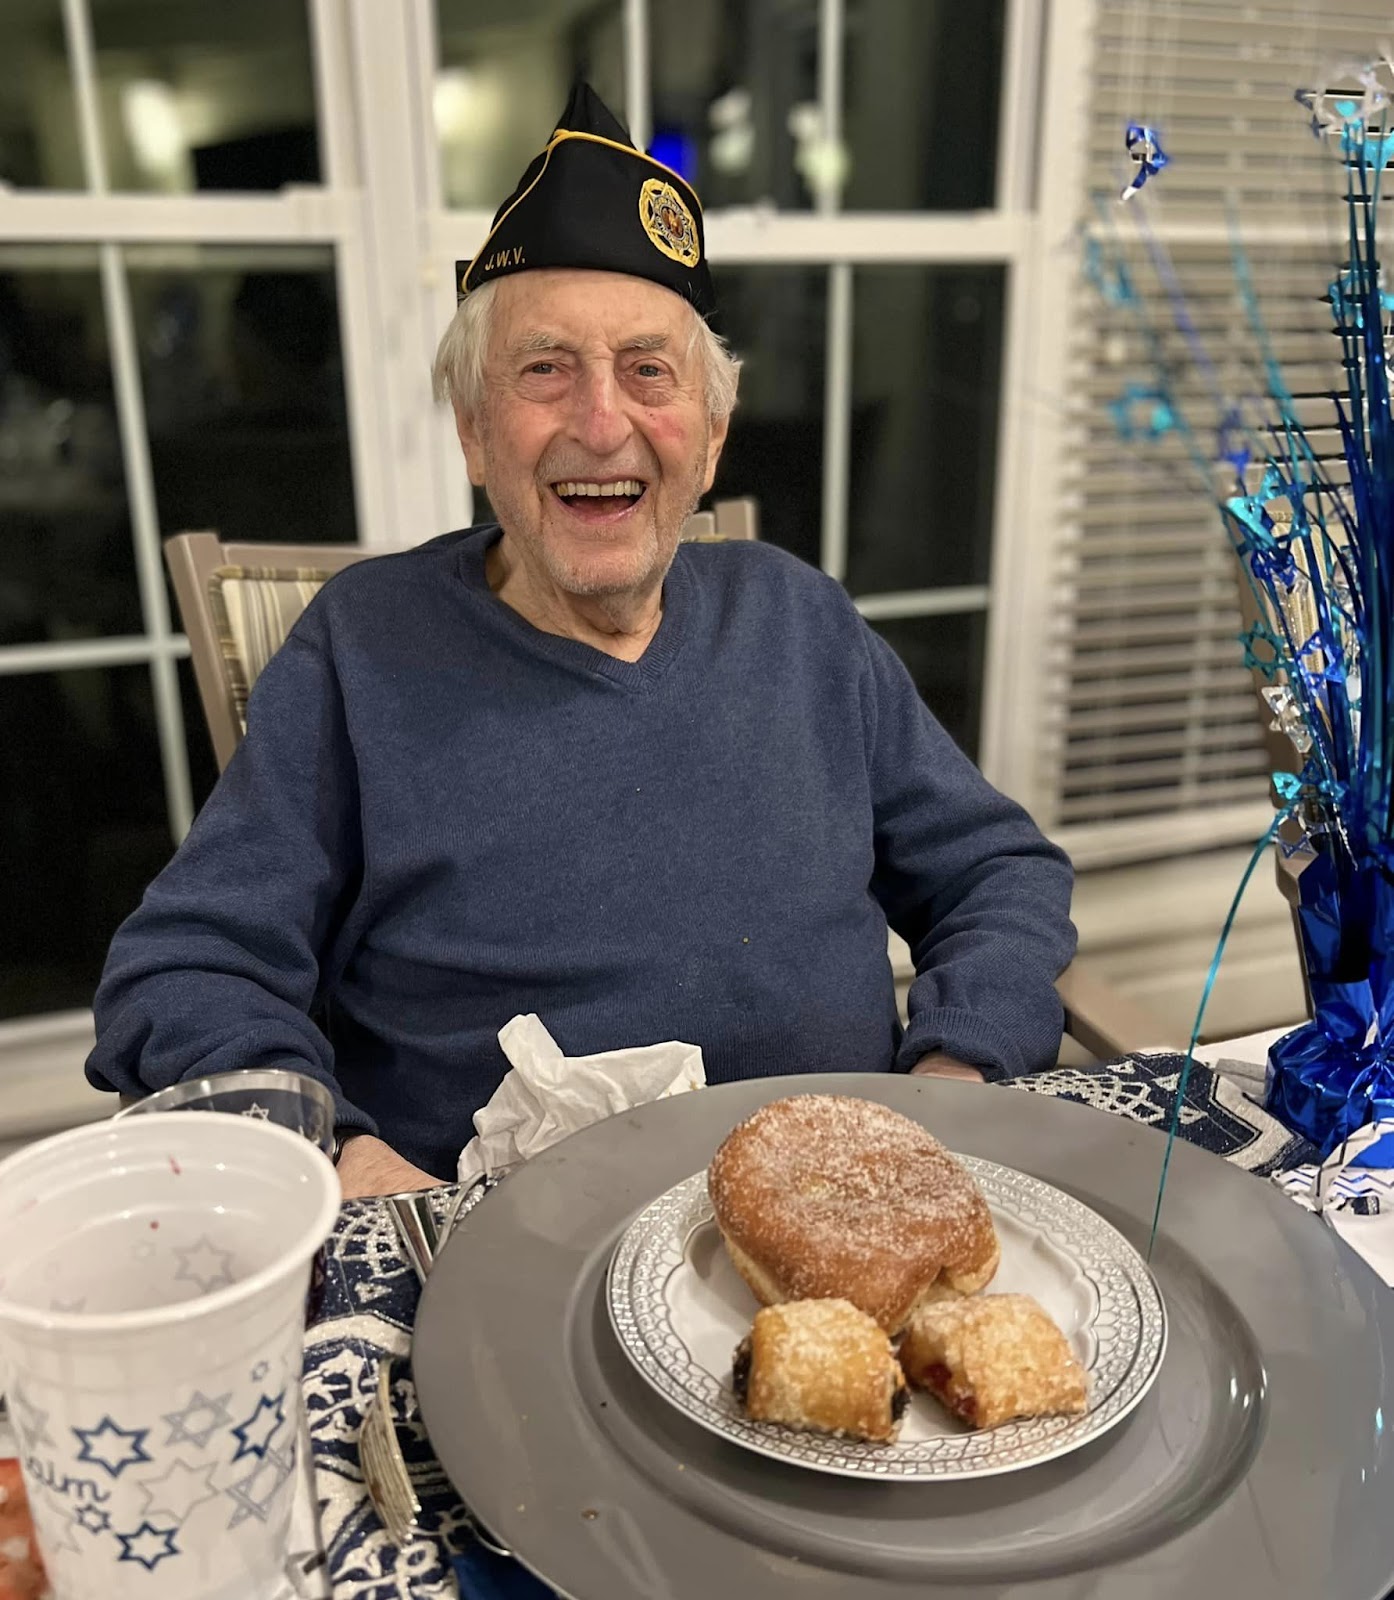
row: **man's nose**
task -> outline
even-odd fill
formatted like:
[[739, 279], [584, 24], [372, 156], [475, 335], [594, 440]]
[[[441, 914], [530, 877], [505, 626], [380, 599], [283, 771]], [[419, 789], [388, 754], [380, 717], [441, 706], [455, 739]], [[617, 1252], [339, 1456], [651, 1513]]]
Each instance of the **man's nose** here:
[[598, 366], [586, 369], [575, 393], [573, 432], [578, 442], [594, 455], [603, 456], [615, 453], [626, 443], [633, 430], [624, 406], [622, 393], [611, 368]]

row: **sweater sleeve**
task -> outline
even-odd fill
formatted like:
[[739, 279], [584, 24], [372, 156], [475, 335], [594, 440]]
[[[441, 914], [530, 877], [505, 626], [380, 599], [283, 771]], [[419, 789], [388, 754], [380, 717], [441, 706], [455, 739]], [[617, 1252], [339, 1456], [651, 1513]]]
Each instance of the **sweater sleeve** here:
[[1068, 917], [1073, 875], [1066, 855], [1046, 840], [1022, 808], [992, 787], [927, 710], [904, 666], [880, 636], [865, 628], [870, 664], [868, 743], [874, 812], [876, 866], [871, 886], [892, 927], [910, 946], [916, 973], [908, 995], [908, 1028], [894, 1065], [908, 1071], [924, 1054], [939, 1051], [982, 1069], [988, 1078], [1000, 1080], [1055, 1064], [1064, 1017], [1053, 983], [1073, 955], [1076, 933]]
[[328, 975], [321, 969], [362, 883], [362, 854], [357, 781], [338, 680], [325, 653], [298, 629], [265, 668], [250, 699], [247, 735], [179, 850], [114, 937], [94, 1003], [97, 1042], [85, 1069], [95, 1087], [141, 1095], [190, 1077], [238, 1068], [282, 1066], [316, 1077], [335, 1095], [338, 1125], [376, 1131], [370, 1118], [344, 1100], [334, 1076], [332, 1047], [309, 1015]]

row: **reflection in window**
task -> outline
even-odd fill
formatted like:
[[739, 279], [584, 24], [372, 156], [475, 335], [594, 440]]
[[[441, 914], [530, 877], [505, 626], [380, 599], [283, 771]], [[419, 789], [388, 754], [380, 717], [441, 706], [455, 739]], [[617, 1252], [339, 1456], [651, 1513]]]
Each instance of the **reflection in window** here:
[[765, 202], [786, 210], [809, 207], [823, 151], [817, 101], [818, 0], [651, 0], [653, 155], [679, 170], [694, 185], [706, 209]]
[[986, 626], [985, 612], [879, 620], [871, 625], [890, 644], [907, 667], [925, 702], [962, 750], [976, 761], [979, 747]]
[[843, 128], [849, 169], [842, 205], [849, 210], [969, 210], [993, 206], [1003, 46], [1004, 0], [976, 0], [968, 7], [959, 0], [846, 0]]
[[1003, 326], [1003, 270], [996, 266], [897, 266], [854, 269], [854, 348], [848, 532], [848, 586], [854, 594], [985, 583], [990, 564]]
[[817, 565], [820, 543], [827, 270], [821, 267], [718, 267], [714, 273], [720, 312], [718, 326], [743, 361], [738, 402], [713, 490], [713, 497], [754, 496], [760, 504], [761, 537]]
[[624, 120], [622, 7], [619, 0], [438, 0], [439, 68], [433, 95], [445, 201], [452, 207], [497, 209], [553, 129], [576, 77], [584, 75], [619, 119]]
[[65, 49], [60, 0], [27, 0], [27, 4], [0, 4], [0, 152], [0, 182], [17, 188], [32, 187], [66, 188], [83, 186], [76, 148], [73, 95]]
[[111, 936], [171, 853], [148, 667], [134, 667], [0, 676], [0, 854], [6, 863], [5, 914], [0, 920], [0, 1018], [89, 1005]]
[[130, 249], [127, 259], [141, 361], [158, 515], [164, 536], [189, 528], [214, 528], [224, 540], [352, 542], [357, 537], [332, 253], [328, 248], [141, 248]]
[[142, 629], [123, 469], [115, 415], [96, 252], [83, 246], [0, 247], [0, 645], [137, 633]]

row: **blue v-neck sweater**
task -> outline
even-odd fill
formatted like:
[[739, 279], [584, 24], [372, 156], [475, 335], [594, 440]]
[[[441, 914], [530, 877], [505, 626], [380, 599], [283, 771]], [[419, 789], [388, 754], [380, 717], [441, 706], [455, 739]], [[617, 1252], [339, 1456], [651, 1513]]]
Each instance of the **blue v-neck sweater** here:
[[[665, 583], [663, 620], [643, 657], [633, 664], [534, 628], [489, 591], [483, 562], [499, 530], [489, 526], [351, 567], [325, 586], [254, 687], [246, 737], [184, 844], [116, 935], [95, 1003], [98, 1040], [87, 1069], [95, 1085], [139, 1093], [200, 1073], [277, 1063], [315, 1074], [335, 1090], [341, 1124], [376, 1130], [406, 1158], [445, 1177], [507, 1067], [496, 1034], [513, 1015], [535, 1011], [568, 1056], [680, 1038], [701, 1045], [709, 1082], [810, 1071], [903, 1069], [937, 1049], [1003, 1077], [1052, 1062], [1062, 1029], [1053, 980], [1072, 954], [1069, 865], [1017, 806], [992, 789], [926, 710], [904, 668], [833, 581], [774, 547], [750, 542], [682, 546]], [[887, 921], [909, 940], [917, 970], [902, 1039], [887, 951]]]

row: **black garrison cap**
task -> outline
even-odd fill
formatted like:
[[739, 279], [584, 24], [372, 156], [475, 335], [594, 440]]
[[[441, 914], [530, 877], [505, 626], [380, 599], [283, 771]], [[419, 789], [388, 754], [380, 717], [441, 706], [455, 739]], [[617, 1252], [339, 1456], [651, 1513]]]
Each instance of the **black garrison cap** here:
[[498, 210], [485, 243], [473, 261], [456, 263], [457, 301], [488, 281], [516, 272], [540, 268], [585, 268], [611, 271], [650, 279], [685, 297], [705, 319], [716, 311], [714, 290], [705, 257], [702, 216], [698, 197], [681, 176], [637, 149], [624, 128], [589, 86], [578, 82], [548, 144], [528, 166], [514, 192]]

